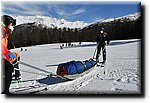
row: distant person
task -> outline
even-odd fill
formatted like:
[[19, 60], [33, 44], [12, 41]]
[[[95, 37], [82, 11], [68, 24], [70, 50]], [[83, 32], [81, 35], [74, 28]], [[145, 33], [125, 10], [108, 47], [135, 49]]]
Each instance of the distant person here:
[[97, 48], [96, 61], [99, 62], [99, 60], [101, 49], [102, 51], [103, 59], [102, 63], [105, 63], [106, 61], [106, 46], [105, 48], [106, 44], [105, 42], [106, 40], [108, 45], [110, 41], [110, 40], [106, 32], [103, 27], [101, 27], [97, 35], [96, 41], [97, 43]]
[[[16, 20], [12, 18], [13, 17], [7, 15], [3, 15], [2, 17], [1, 15], [1, 44], [2, 48], [1, 52], [2, 58], [2, 63], [4, 63], [4, 66], [2, 72], [3, 86], [2, 90], [3, 88], [2, 94], [10, 94], [9, 90], [12, 78], [12, 74], [14, 70], [14, 66], [13, 64], [19, 56], [19, 54], [14, 52], [9, 51], [9, 50], [12, 46], [12, 45], [9, 39], [9, 35], [12, 34], [12, 33], [14, 29], [15, 24], [16, 26]], [[17, 67], [17, 64], [14, 65]]]

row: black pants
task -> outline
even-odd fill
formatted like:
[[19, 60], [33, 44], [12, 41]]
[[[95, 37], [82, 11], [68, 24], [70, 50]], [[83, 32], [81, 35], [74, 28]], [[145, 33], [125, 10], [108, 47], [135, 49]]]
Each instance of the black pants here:
[[20, 70], [19, 69], [19, 65], [18, 61], [20, 61], [20, 56], [12, 63], [14, 64], [13, 69], [14, 67], [14, 72], [13, 70], [14, 74], [13, 77], [16, 77], [13, 79], [17, 80], [17, 77], [18, 79], [20, 75], [21, 76]]
[[9, 89], [11, 82], [12, 78], [13, 66], [11, 63], [4, 59], [2, 59], [3, 66], [2, 69], [2, 82], [3, 80], [2, 85], [3, 85], [2, 90], [2, 94], [8, 94], [9, 93]]
[[14, 73], [13, 78], [14, 76], [16, 81], [18, 79], [16, 78], [20, 78], [18, 77], [22, 75], [21, 74], [19, 68], [19, 63], [15, 64], [13, 68], [14, 68], [14, 72], [13, 70]]
[[105, 45], [102, 45], [98, 44], [97, 48], [96, 61], [99, 61], [99, 58], [101, 50], [102, 50], [103, 57], [103, 61], [105, 64], [106, 58], [106, 50]]

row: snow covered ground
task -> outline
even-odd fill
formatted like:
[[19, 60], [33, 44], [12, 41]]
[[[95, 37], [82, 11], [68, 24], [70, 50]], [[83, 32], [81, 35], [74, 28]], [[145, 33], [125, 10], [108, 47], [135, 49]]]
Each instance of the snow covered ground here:
[[[141, 84], [141, 71], [140, 73], [141, 69], [140, 62], [141, 64], [140, 49], [141, 41], [137, 39], [134, 39], [130, 40], [123, 40], [111, 41], [111, 43], [106, 47], [107, 51], [107, 59], [105, 67], [95, 67], [92, 71], [85, 75], [76, 79], [71, 81], [58, 83], [57, 80], [53, 79], [54, 83], [48, 83], [51, 82], [52, 78], [45, 78], [47, 74], [41, 71], [36, 70], [32, 68], [24, 66], [25, 65], [20, 65], [20, 68], [22, 76], [22, 80], [39, 79], [44, 79], [46, 82], [41, 83], [37, 81], [31, 81], [19, 83], [11, 84], [11, 86], [10, 91], [15, 94], [24, 94], [22, 93], [28, 94], [29, 92], [40, 91], [36, 93], [43, 94], [56, 94], [54, 93], [61, 94], [69, 93], [74, 94], [129, 94], [140, 94]], [[79, 61], [77, 60], [83, 61], [93, 57], [93, 54], [96, 47], [96, 43], [92, 42], [84, 42], [80, 45], [77, 44], [79, 43], [74, 43], [74, 47], [64, 47], [64, 49], [59, 48], [60, 44], [52, 44], [40, 45], [28, 47], [21, 47], [28, 50], [26, 51], [22, 51], [21, 54], [21, 61], [32, 65], [40, 68], [47, 71], [51, 72], [56, 73], [57, 66], [55, 66], [55, 65], [73, 60]], [[21, 49], [19, 48], [16, 49], [11, 51], [18, 51]], [[46, 86], [46, 91], [45, 89]]]

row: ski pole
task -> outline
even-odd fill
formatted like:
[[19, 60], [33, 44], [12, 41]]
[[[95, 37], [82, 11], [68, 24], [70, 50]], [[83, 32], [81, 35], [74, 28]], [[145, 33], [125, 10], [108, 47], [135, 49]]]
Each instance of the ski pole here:
[[96, 53], [98, 44], [97, 43], [93, 56], [93, 60]]
[[43, 72], [53, 74], [51, 72], [47, 71], [35, 66], [28, 64], [24, 62], [20, 61], [20, 65], [21, 64], [25, 66], [30, 67], [32, 68]]
[[19, 70], [19, 71], [27, 73], [40, 75], [47, 76], [45, 73], [38, 73], [29, 71], [17, 69], [15, 67], [14, 70]]
[[100, 53], [99, 57], [100, 55], [101, 57], [101, 53], [103, 53], [103, 52], [106, 48], [105, 46]]
[[106, 48], [106, 46], [105, 46], [102, 51], [103, 52]]

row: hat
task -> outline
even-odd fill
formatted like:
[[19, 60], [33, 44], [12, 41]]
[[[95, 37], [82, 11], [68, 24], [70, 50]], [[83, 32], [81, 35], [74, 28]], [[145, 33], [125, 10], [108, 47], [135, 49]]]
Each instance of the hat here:
[[11, 17], [12, 16], [7, 15], [3, 15], [2, 17], [1, 15], [1, 20], [2, 24], [6, 26], [7, 28], [10, 24], [11, 22], [14, 27], [16, 24], [16, 20]]

